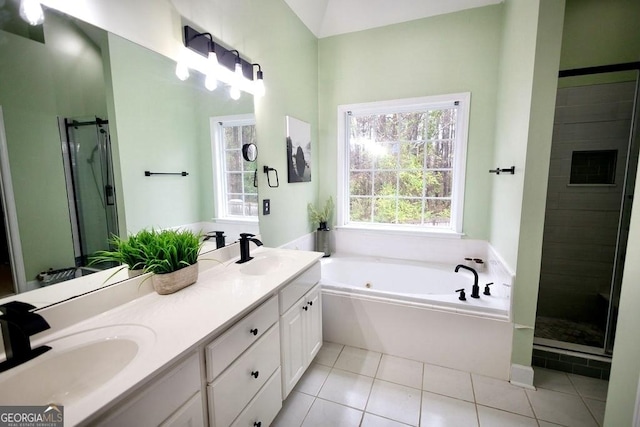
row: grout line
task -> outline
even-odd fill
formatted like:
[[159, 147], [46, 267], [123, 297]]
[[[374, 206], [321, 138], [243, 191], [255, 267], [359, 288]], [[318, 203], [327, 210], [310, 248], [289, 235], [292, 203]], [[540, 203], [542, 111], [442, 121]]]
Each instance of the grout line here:
[[307, 410], [301, 422], [299, 427], [302, 427], [310, 412], [317, 399], [318, 398], [314, 396], [311, 404]]
[[424, 377], [425, 367], [425, 363], [421, 362], [421, 376], [420, 399], [419, 412], [418, 425], [419, 427], [422, 423], [422, 411], [424, 399], [424, 389], [425, 385], [424, 383], [425, 375]]
[[527, 400], [530, 406], [532, 412], [534, 416], [534, 420], [535, 418], [538, 424], [539, 424], [538, 416], [532, 403], [531, 404], [531, 400], [527, 392], [527, 390], [524, 390], [524, 393]]
[[480, 421], [479, 416], [478, 405], [476, 397], [475, 387], [474, 386], [473, 375], [470, 373], [468, 373], [470, 380], [472, 389], [473, 401], [474, 406], [476, 413], [476, 418], [478, 426], [480, 426]]

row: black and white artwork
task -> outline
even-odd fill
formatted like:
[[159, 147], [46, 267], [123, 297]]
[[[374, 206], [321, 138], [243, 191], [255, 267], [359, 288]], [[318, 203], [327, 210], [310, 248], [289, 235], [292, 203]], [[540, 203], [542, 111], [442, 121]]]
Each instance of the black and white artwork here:
[[310, 124], [286, 115], [286, 136], [288, 175], [288, 183], [301, 182], [311, 182], [311, 172], [310, 168], [311, 162], [311, 139]]

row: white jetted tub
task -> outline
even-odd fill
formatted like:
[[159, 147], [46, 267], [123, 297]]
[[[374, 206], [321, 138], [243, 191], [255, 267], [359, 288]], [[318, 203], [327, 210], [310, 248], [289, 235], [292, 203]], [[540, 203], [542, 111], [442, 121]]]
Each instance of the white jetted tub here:
[[[480, 299], [470, 298], [474, 281], [473, 274], [465, 269], [454, 273], [455, 265], [448, 265], [358, 256], [333, 255], [322, 260], [322, 278], [323, 334], [326, 341], [343, 344], [437, 365], [502, 379], [509, 379], [513, 324], [510, 320], [510, 286], [495, 280], [487, 273], [479, 273]], [[460, 301], [455, 291], [462, 288], [466, 291], [466, 301]], [[485, 283], [493, 282], [490, 297], [483, 294]]]

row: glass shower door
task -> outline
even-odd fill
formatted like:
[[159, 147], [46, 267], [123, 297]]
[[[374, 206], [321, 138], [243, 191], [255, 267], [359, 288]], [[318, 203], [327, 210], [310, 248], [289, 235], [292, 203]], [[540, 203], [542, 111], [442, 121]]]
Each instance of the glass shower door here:
[[65, 119], [66, 137], [67, 165], [67, 185], [72, 224], [76, 262], [76, 266], [85, 266], [88, 262], [88, 257], [97, 251], [109, 249], [108, 241], [111, 236], [118, 233], [117, 211], [110, 137], [108, 121], [95, 117], [89, 119], [85, 118]]

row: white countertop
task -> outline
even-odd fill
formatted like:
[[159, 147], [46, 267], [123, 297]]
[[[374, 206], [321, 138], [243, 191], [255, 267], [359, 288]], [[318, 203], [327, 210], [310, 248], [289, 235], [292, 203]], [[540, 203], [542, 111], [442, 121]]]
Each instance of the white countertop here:
[[[244, 266], [231, 261], [202, 270], [196, 283], [171, 295], [159, 295], [154, 292], [149, 293], [32, 342], [33, 347], [64, 337], [80, 333], [84, 341], [104, 334], [104, 329], [116, 325], [135, 325], [153, 332], [146, 334], [145, 344], [131, 363], [103, 386], [73, 402], [52, 402], [64, 405], [65, 426], [89, 423], [106, 412], [121, 396], [144, 385], [160, 372], [200, 345], [209, 341], [278, 291], [283, 286], [322, 257], [321, 253], [260, 247], [251, 251], [254, 257], [277, 255], [287, 260], [278, 269], [266, 275], [247, 275], [238, 271]], [[30, 405], [47, 404], [51, 402], [24, 402]], [[2, 395], [10, 390], [0, 390], [0, 405], [3, 401]], [[1, 374], [0, 377], [11, 374], [18, 367]], [[82, 304], [82, 297], [68, 303]], [[31, 361], [21, 365], [23, 369], [27, 368]], [[55, 351], [55, 341], [52, 345]]]

